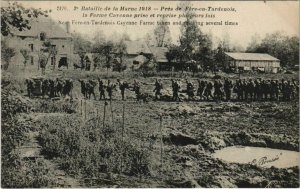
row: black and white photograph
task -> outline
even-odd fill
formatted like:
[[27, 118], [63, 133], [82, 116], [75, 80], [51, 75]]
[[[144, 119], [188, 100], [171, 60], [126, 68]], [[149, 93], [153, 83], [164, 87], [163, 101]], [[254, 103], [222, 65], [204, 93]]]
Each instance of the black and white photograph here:
[[144, 1], [140, 0], [114, 1], [36, 1], [25, 0], [21, 1], [1, 1], [1, 188], [300, 188], [299, 169], [300, 164], [299, 135], [299, 1], [250, 1]]

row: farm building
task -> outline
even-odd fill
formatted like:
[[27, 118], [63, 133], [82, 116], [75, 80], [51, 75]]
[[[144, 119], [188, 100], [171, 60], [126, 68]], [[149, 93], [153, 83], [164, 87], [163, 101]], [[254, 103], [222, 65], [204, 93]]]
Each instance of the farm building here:
[[233, 69], [237, 70], [250, 71], [259, 71], [271, 73], [276, 73], [279, 71], [280, 65], [280, 60], [267, 54], [255, 53], [232, 53], [226, 52], [226, 57], [227, 67]]
[[28, 50], [30, 58], [27, 64], [29, 66], [34, 66], [38, 67], [38, 63], [39, 55], [45, 41], [50, 41], [51, 45], [57, 52], [55, 57], [49, 57], [47, 66], [55, 64], [55, 65], [60, 66], [60, 65], [67, 66], [71, 63], [71, 58], [73, 55], [73, 42], [72, 37], [70, 33], [70, 26], [68, 22], [61, 25], [48, 18], [39, 18], [30, 21], [31, 29], [22, 31], [17, 31], [13, 32], [13, 37], [8, 38], [8, 45], [16, 50], [16, 54], [14, 58], [14, 62], [23, 66], [24, 58], [20, 52], [22, 50]]

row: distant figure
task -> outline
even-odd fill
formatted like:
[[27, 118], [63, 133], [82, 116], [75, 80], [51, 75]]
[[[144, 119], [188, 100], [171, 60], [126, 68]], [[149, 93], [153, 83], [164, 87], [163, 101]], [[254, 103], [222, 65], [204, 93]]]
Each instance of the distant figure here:
[[100, 96], [99, 100], [102, 100], [102, 97], [104, 101], [105, 99], [105, 88], [104, 84], [102, 80], [98, 78], [99, 90]]
[[156, 79], [155, 86], [154, 90], [152, 91], [155, 92], [155, 100], [158, 100], [160, 98], [161, 94], [161, 89], [163, 88], [162, 84], [160, 80]]
[[172, 79], [171, 81], [172, 83], [172, 87], [173, 95], [172, 100], [175, 101], [181, 101], [181, 99], [179, 97], [179, 93], [180, 87], [177, 81], [176, 81]]
[[122, 100], [125, 100], [125, 91], [128, 87], [129, 89], [129, 86], [127, 82], [126, 81], [122, 82], [118, 79], [117, 78], [118, 85], [119, 83], [119, 88], [121, 92]]

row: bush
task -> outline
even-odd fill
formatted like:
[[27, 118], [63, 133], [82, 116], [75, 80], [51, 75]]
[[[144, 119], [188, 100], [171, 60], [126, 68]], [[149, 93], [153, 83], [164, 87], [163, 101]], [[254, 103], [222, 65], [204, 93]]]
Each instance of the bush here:
[[97, 128], [95, 122], [88, 122], [85, 126], [82, 122], [76, 115], [67, 115], [69, 116], [55, 117], [48, 117], [42, 120], [40, 124], [43, 125], [40, 141], [42, 146], [42, 152], [50, 157], [59, 159], [60, 166], [69, 174], [78, 174], [80, 173], [89, 178], [96, 176], [102, 173], [119, 173], [121, 169], [124, 174], [131, 175], [149, 175], [149, 171], [148, 167], [150, 163], [149, 154], [145, 149], [140, 148], [138, 142], [126, 137], [123, 140], [119, 137], [122, 134], [112, 129], [111, 125], [107, 125], [103, 128]]

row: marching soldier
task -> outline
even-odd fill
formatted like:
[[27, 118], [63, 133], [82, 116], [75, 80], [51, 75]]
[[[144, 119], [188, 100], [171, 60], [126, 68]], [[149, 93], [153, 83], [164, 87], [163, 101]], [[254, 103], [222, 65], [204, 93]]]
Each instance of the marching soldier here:
[[251, 78], [247, 84], [247, 87], [248, 95], [250, 95], [250, 99], [251, 101], [254, 100], [255, 92], [255, 84], [253, 80]]
[[194, 87], [192, 83], [187, 80], [186, 79], [187, 86], [187, 90], [188, 100], [193, 100], [194, 98]]
[[44, 79], [42, 82], [42, 96], [48, 95], [49, 89], [49, 83], [48, 79]]
[[49, 94], [50, 98], [54, 97], [55, 95], [55, 84], [54, 80], [50, 79], [49, 80]]
[[198, 80], [198, 84], [199, 86], [198, 87], [197, 94], [200, 98], [200, 100], [203, 99], [204, 96], [203, 95], [204, 91], [206, 86], [204, 81], [202, 80], [203, 81]]
[[224, 84], [224, 90], [226, 98], [226, 101], [230, 101], [231, 100], [231, 96], [233, 87], [232, 81], [227, 78], [226, 77]]
[[204, 96], [206, 97], [206, 101], [207, 99], [208, 101], [210, 96], [213, 100], [214, 98], [212, 92], [213, 86], [212, 82], [206, 81], [205, 80], [206, 84], [206, 87], [204, 91]]
[[119, 84], [119, 88], [121, 92], [122, 100], [125, 100], [125, 92], [126, 88], [130, 87], [129, 86], [128, 83], [124, 81], [125, 82], [121, 82], [118, 78], [117, 80], [118, 84]]
[[102, 100], [102, 96], [104, 101], [105, 99], [105, 87], [103, 81], [98, 78], [99, 88], [100, 97], [99, 100]]
[[27, 85], [27, 91], [28, 97], [31, 97], [31, 95], [33, 88], [33, 81], [30, 79], [26, 79], [25, 81]]
[[108, 80], [108, 82], [106, 90], [108, 94], [109, 98], [109, 100], [112, 100], [113, 90], [115, 86], [109, 81], [111, 80]]
[[134, 79], [133, 88], [134, 93], [135, 91], [137, 101], [141, 100], [140, 99], [141, 92], [140, 91], [140, 87], [139, 83], [135, 80]]
[[173, 95], [172, 100], [174, 101], [178, 101], [176, 100], [181, 101], [179, 97], [179, 93], [178, 95], [180, 88], [180, 87], [177, 81], [174, 81], [172, 78], [171, 83], [172, 81], [172, 87]]
[[156, 79], [155, 86], [154, 90], [152, 91], [155, 92], [155, 100], [158, 100], [160, 97], [161, 93], [161, 89], [163, 88], [162, 84], [160, 80]]

